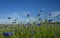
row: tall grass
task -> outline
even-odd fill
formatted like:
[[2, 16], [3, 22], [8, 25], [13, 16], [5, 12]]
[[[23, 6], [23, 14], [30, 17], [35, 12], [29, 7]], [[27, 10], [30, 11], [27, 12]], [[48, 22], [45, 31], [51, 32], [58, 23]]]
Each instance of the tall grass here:
[[[56, 23], [42, 23], [39, 27], [38, 25], [33, 23], [33, 24], [30, 25], [26, 24], [18, 24], [20, 25], [16, 24], [10, 24], [4, 25], [6, 24], [0, 24], [0, 38], [60, 38], [60, 25]], [[6, 35], [6, 34], [5, 35], [4, 37], [3, 33], [6, 33], [8, 32], [13, 32], [13, 35], [7, 36]]]

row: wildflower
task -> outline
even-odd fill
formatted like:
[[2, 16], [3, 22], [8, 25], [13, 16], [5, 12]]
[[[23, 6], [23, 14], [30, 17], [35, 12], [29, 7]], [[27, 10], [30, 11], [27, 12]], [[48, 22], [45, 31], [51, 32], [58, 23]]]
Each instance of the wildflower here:
[[6, 29], [8, 26], [5, 26]]
[[32, 31], [32, 35], [36, 32]]
[[45, 22], [49, 21], [47, 20], [49, 19], [45, 19]]
[[40, 16], [40, 12], [39, 14], [36, 15], [39, 16]]
[[39, 11], [42, 12], [42, 10]]
[[31, 25], [29, 21], [27, 24], [27, 25]]
[[26, 23], [29, 24], [30, 24], [30, 22]]
[[50, 12], [49, 16], [53, 15], [51, 14]]
[[47, 21], [49, 21], [50, 22], [54, 20], [52, 19], [51, 19]]
[[55, 16], [58, 18], [60, 16]]
[[41, 20], [41, 18], [37, 19], [40, 20]]
[[11, 19], [11, 17], [8, 17], [8, 19]]
[[20, 24], [17, 25], [20, 26]]
[[37, 26], [40, 26], [42, 24], [38, 23]]
[[27, 14], [27, 17], [30, 17], [30, 14]]
[[57, 32], [56, 34], [55, 32], [54, 36], [58, 36]]
[[11, 22], [15, 24], [17, 22]]
[[6, 37], [8, 36], [12, 36], [13, 34], [13, 32], [3, 32], [3, 36], [7, 36]]
[[60, 14], [59, 15], [60, 17]]
[[13, 20], [16, 21], [18, 19]]
[[36, 21], [33, 21], [33, 25], [35, 22]]

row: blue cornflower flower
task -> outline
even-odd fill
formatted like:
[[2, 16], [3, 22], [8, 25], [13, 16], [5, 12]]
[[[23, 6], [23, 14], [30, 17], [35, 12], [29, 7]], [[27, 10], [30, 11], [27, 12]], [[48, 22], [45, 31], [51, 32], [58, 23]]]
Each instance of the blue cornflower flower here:
[[17, 25], [20, 26], [20, 24]]
[[39, 11], [42, 12], [42, 10]]
[[27, 14], [27, 17], [30, 17], [30, 14]]
[[29, 23], [28, 21], [27, 25], [31, 25], [30, 21]]
[[39, 14], [36, 15], [39, 16], [40, 16], [40, 12]]
[[58, 18], [60, 16], [55, 16]]
[[11, 17], [8, 17], [8, 19], [11, 19]]
[[6, 29], [8, 26], [5, 26]]
[[37, 26], [40, 26], [42, 24], [38, 23]]
[[40, 20], [41, 20], [41, 18], [37, 19]]
[[50, 22], [54, 20], [52, 19], [47, 20]]
[[57, 32], [56, 34], [55, 32], [54, 36], [58, 36]]
[[59, 15], [60, 17], [60, 14]]
[[51, 14], [50, 12], [49, 16], [53, 15]]
[[18, 19], [13, 20], [16, 21]]
[[14, 24], [17, 22], [12, 22]]
[[13, 32], [3, 32], [3, 36], [12, 36], [13, 34]]
[[30, 22], [26, 23], [29, 24], [30, 24]]
[[36, 32], [32, 31], [32, 35]]

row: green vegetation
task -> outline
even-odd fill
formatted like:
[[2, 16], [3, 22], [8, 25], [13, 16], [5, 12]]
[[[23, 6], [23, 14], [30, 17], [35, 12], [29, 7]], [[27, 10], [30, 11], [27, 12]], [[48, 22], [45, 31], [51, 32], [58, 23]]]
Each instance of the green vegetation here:
[[[0, 38], [60, 38], [60, 24], [58, 23], [59, 24], [55, 23], [41, 23], [40, 27], [39, 25], [38, 27], [36, 23], [35, 25], [34, 23], [30, 25], [28, 24], [0, 24]], [[7, 36], [5, 36], [2, 34], [6, 32], [13, 32], [13, 35]]]

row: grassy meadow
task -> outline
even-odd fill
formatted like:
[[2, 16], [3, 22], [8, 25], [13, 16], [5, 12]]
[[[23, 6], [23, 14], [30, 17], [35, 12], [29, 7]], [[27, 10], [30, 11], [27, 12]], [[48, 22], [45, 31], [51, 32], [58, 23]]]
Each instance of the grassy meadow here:
[[26, 24], [0, 24], [0, 38], [60, 38], [60, 23], [52, 23], [44, 22], [46, 23], [36, 24], [38, 23]]

